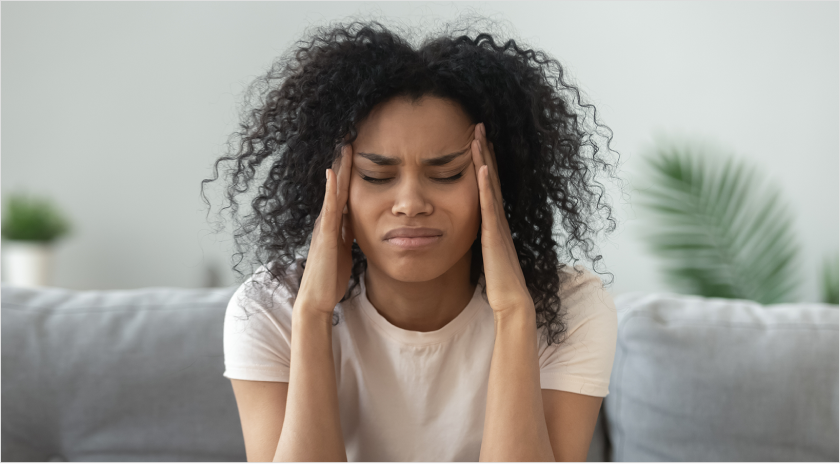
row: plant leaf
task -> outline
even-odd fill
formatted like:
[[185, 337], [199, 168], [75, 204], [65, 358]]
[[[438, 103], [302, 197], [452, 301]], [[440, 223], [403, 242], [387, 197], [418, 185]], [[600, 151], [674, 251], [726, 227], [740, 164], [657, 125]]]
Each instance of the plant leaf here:
[[68, 233], [70, 229], [70, 223], [66, 218], [50, 200], [42, 197], [33, 197], [20, 193], [8, 195], [3, 209], [2, 226], [2, 235], [4, 239], [27, 241], [51, 242]]
[[707, 151], [661, 146], [645, 157], [652, 187], [640, 192], [640, 205], [650, 217], [653, 229], [643, 235], [649, 249], [664, 260], [663, 272], [665, 280], [682, 292], [710, 297], [746, 299], [766, 304], [787, 301], [797, 288], [800, 273], [796, 272], [797, 257], [801, 251], [793, 232], [791, 215], [781, 202], [781, 191], [771, 183], [761, 190], [757, 185], [758, 172], [733, 157], [723, 158]]

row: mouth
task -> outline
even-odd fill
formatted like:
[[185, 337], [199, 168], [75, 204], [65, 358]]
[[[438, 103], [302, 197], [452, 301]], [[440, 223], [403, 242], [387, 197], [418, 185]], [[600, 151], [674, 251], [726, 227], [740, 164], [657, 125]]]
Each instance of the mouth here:
[[405, 237], [395, 237], [384, 240], [388, 243], [401, 249], [409, 250], [422, 248], [430, 246], [439, 242], [442, 236], [438, 235], [438, 236]]
[[428, 228], [400, 228], [392, 230], [385, 234], [382, 240], [398, 248], [406, 250], [417, 249], [427, 247], [438, 243], [442, 238], [443, 233], [441, 230]]

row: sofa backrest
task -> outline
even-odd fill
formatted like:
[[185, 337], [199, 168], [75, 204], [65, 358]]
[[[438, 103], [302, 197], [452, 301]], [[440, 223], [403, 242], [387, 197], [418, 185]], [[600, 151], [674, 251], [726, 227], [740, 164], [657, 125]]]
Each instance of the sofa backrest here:
[[[154, 288], [113, 291], [76, 291], [54, 288], [25, 289], [4, 285], [2, 289], [2, 452], [2, 461], [245, 461], [245, 453], [238, 413], [229, 380], [221, 376], [224, 369], [222, 340], [224, 311], [236, 287], [225, 289]], [[599, 417], [588, 459], [602, 461], [605, 455], [602, 421]]]
[[[219, 289], [152, 288], [135, 290], [82, 292], [52, 288], [26, 289], [2, 286], [2, 461], [245, 461], [245, 452], [236, 404], [229, 381], [222, 376], [224, 369], [222, 338], [225, 308], [235, 288]], [[759, 305], [753, 302], [667, 294], [631, 293], [615, 296], [619, 320], [618, 340], [609, 393], [604, 401], [588, 461], [838, 461], [838, 307], [823, 304]]]
[[784, 304], [763, 306], [755, 302], [658, 293], [634, 292], [615, 296], [619, 322], [617, 348], [607, 397], [604, 402], [605, 427], [611, 450], [609, 460], [619, 461], [838, 461], [838, 306], [823, 304]]
[[222, 376], [224, 369], [222, 337], [225, 308], [235, 289], [189, 289], [155, 288], [119, 291], [75, 291], [52, 288], [27, 289], [2, 286], [2, 461], [245, 461], [245, 450], [237, 409], [230, 382]]

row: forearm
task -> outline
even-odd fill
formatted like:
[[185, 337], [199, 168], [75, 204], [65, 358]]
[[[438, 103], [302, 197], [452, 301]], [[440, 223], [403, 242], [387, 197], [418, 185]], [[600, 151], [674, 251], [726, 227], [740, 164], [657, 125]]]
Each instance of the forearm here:
[[332, 323], [331, 314], [308, 312], [296, 306], [293, 313], [292, 324], [290, 375], [284, 422], [274, 461], [347, 461], [339, 417], [337, 387], [332, 349]]
[[479, 460], [484, 461], [553, 461], [554, 457], [550, 443], [544, 413], [540, 383], [534, 310], [530, 309], [509, 315], [495, 323], [495, 341], [490, 370], [483, 436]]

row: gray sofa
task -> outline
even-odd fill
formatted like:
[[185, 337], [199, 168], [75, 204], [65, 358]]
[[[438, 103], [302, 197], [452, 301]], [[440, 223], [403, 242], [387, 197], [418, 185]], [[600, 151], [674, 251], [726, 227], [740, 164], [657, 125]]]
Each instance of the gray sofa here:
[[[215, 289], [150, 288], [137, 290], [80, 292], [54, 288], [27, 289], [2, 286], [2, 461], [245, 461], [245, 453], [236, 405], [229, 381], [223, 377], [222, 327], [225, 307], [235, 288]], [[587, 461], [838, 461], [838, 306], [816, 304], [762, 306], [748, 301], [715, 299], [660, 293], [629, 293], [614, 297], [619, 313], [618, 341], [609, 395], [605, 398]]]

